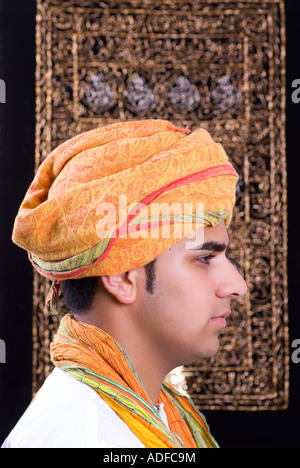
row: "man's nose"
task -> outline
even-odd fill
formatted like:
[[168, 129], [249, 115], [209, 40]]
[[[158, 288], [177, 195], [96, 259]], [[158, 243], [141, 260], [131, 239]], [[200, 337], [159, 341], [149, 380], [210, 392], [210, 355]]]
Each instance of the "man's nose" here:
[[235, 265], [228, 259], [226, 259], [226, 264], [223, 271], [222, 277], [218, 286], [216, 293], [218, 297], [225, 297], [233, 299], [242, 298], [246, 295], [248, 287], [244, 278]]

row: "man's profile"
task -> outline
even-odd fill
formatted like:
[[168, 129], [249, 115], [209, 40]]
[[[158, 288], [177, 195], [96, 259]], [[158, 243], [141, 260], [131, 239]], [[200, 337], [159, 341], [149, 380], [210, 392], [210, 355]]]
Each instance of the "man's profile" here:
[[[48, 299], [53, 311], [59, 304], [58, 296], [62, 293], [70, 313], [63, 317], [51, 346], [51, 358], [55, 368], [3, 445], [8, 448], [27, 447], [194, 448], [217, 448], [218, 444], [213, 437], [204, 416], [187, 396], [181, 394], [164, 379], [173, 368], [213, 356], [219, 348], [218, 334], [226, 325], [232, 300], [246, 295], [246, 282], [226, 255], [229, 243], [227, 231], [235, 201], [236, 172], [221, 145], [214, 142], [206, 131], [182, 129], [163, 119], [112, 124], [77, 136], [55, 149], [41, 165], [21, 205], [14, 226], [13, 241], [27, 251], [31, 262], [40, 274], [54, 281]], [[112, 210], [113, 216], [107, 217], [104, 212], [109, 206], [118, 207], [126, 195], [126, 210]], [[153, 203], [165, 204], [173, 208], [166, 212], [150, 209]]]

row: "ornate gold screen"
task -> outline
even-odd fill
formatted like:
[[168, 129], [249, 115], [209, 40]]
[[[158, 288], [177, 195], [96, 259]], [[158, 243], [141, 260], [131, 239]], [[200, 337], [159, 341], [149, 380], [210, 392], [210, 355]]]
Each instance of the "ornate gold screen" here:
[[[36, 168], [54, 147], [78, 133], [116, 121], [149, 118], [170, 119], [175, 125], [206, 128], [216, 140], [221, 141], [240, 175], [235, 213], [230, 230], [232, 257], [243, 271], [250, 290], [245, 301], [234, 306], [229, 325], [221, 336], [221, 349], [215, 357], [180, 370], [185, 378], [187, 390], [201, 409], [260, 410], [285, 409], [288, 404], [289, 363], [287, 293], [287, 225], [285, 135], [285, 23], [283, 2], [279, 0], [225, 0], [218, 2], [207, 0], [104, 0], [100, 1], [84, 0], [39, 0], [37, 13], [36, 128]], [[60, 319], [43, 313], [48, 284], [35, 273], [33, 333], [34, 340], [33, 391], [37, 390], [51, 368], [48, 351], [50, 341]]]

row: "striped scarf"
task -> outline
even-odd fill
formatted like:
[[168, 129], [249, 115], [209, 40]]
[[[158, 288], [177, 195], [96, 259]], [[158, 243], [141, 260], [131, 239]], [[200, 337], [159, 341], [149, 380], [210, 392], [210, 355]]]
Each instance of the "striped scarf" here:
[[211, 435], [204, 416], [197, 409], [191, 400], [178, 392], [168, 383], [164, 382], [159, 396], [158, 403], [163, 403], [168, 420], [169, 428], [164, 424], [150, 401], [131, 361], [115, 340], [99, 328], [76, 321], [71, 315], [66, 315], [62, 320], [58, 331], [51, 345], [51, 357], [54, 365], [67, 372], [75, 378], [92, 387], [129, 427], [146, 448], [218, 448], [218, 445]]

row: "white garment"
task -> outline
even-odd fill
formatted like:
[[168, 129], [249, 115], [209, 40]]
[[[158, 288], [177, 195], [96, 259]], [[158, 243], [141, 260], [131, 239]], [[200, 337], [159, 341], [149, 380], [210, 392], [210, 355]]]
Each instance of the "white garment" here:
[[[124, 422], [92, 388], [76, 379], [61, 369], [55, 368], [47, 379], [38, 393], [4, 443], [2, 448], [137, 448], [145, 447]], [[167, 425], [166, 415], [161, 405], [158, 412], [163, 422]]]

